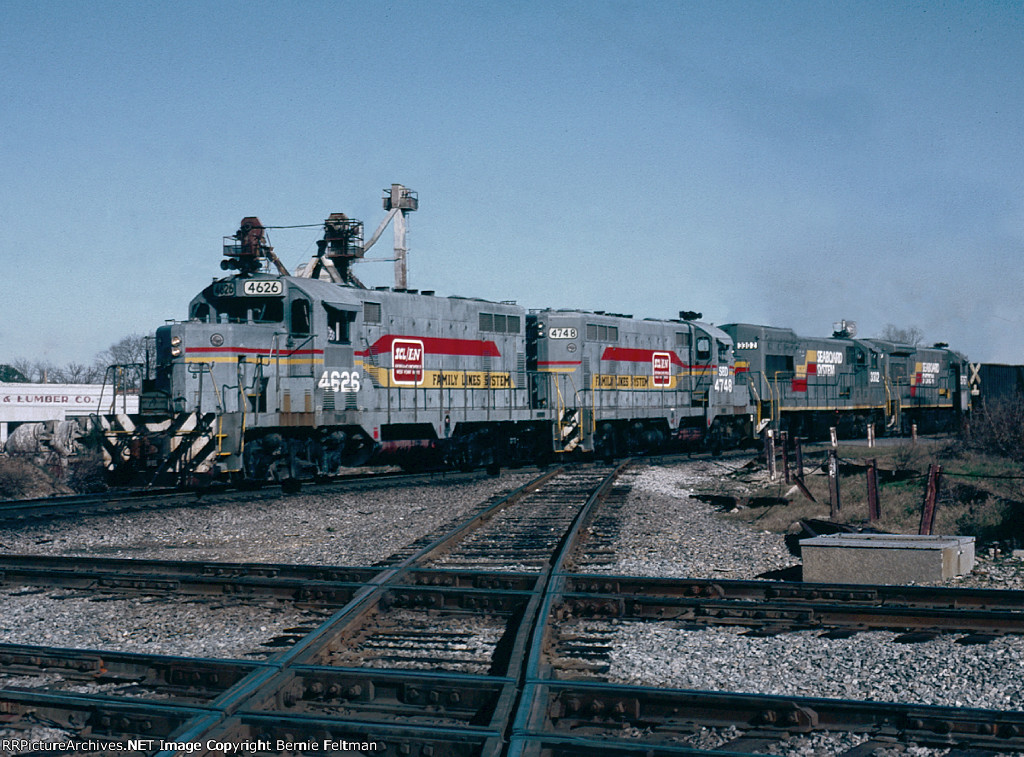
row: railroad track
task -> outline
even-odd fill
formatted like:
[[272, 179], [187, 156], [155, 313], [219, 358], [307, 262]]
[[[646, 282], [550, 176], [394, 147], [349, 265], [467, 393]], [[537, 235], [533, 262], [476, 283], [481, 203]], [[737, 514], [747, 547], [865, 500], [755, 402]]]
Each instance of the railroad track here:
[[740, 729], [715, 755], [767, 753], [785, 737], [828, 730], [870, 733], [856, 755], [891, 746], [895, 739], [992, 751], [1024, 751], [1024, 713], [621, 686], [602, 680], [598, 664], [608, 639], [574, 636], [574, 620], [626, 620], [736, 626], [769, 634], [809, 628], [837, 634], [884, 628], [922, 634], [957, 633], [980, 642], [1000, 634], [1024, 634], [1024, 599], [1019, 592], [635, 578], [573, 573], [575, 564], [593, 564], [609, 553], [626, 489], [616, 484], [617, 468], [587, 466], [552, 471], [454, 527], [369, 568], [232, 563], [0, 556], [0, 575], [4, 588], [57, 589], [110, 597], [225, 598], [241, 602], [281, 602], [316, 608], [327, 619], [314, 628], [297, 628], [260, 660], [218, 660], [0, 644], [0, 671], [6, 678], [0, 706], [6, 725], [22, 729], [54, 725], [81, 739], [113, 740], [148, 753], [219, 754], [218, 744], [246, 745], [255, 754], [331, 752], [346, 744], [352, 753], [434, 755], [702, 754], [686, 742], [699, 729]]
[[0, 523], [47, 520], [64, 517], [148, 510], [187, 506], [203, 503], [213, 503], [279, 497], [283, 490], [285, 494], [362, 490], [382, 487], [413, 486], [440, 480], [469, 480], [486, 475], [481, 472], [435, 471], [422, 473], [390, 473], [354, 474], [321, 481], [312, 481], [301, 484], [293, 480], [279, 483], [247, 484], [239, 486], [218, 486], [194, 489], [150, 488], [134, 490], [116, 490], [100, 493], [11, 500], [0, 500]]

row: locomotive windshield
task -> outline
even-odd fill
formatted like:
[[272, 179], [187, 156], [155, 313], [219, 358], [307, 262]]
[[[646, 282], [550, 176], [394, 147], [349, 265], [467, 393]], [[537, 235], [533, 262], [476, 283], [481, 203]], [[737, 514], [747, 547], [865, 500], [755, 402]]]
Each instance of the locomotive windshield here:
[[284, 313], [283, 302], [281, 298], [264, 298], [245, 297], [224, 299], [218, 304], [218, 313], [232, 323], [281, 323], [284, 319]]
[[217, 298], [207, 302], [198, 301], [193, 304], [190, 314], [191, 319], [206, 322], [251, 323], [281, 323], [284, 319], [284, 305], [281, 298], [269, 297], [241, 297], [237, 298]]

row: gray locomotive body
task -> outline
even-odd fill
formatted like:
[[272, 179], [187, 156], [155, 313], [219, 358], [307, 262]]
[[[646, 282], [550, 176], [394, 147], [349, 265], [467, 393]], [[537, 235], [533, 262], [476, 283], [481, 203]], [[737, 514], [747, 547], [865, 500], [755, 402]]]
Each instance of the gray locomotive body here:
[[889, 424], [896, 432], [906, 434], [915, 424], [921, 432], [928, 433], [953, 430], [969, 409], [968, 363], [966, 357], [942, 344], [929, 347], [908, 345], [872, 338], [869, 343], [882, 354], [883, 377], [887, 390]]
[[857, 339], [841, 335], [829, 337], [800, 337], [790, 329], [750, 324], [729, 324], [722, 327], [735, 341], [738, 377], [747, 384], [756, 413], [755, 429], [770, 427], [814, 438], [824, 437], [833, 426], [841, 437], [863, 437], [871, 426], [877, 435], [888, 431], [906, 433], [916, 423], [922, 431], [949, 430], [967, 409], [966, 362], [959, 354], [944, 347], [924, 348], [871, 339]]
[[142, 431], [153, 448], [143, 456], [121, 444], [121, 457], [149, 468], [146, 479], [172, 478], [182, 473], [281, 479], [334, 473], [343, 467], [393, 462], [409, 466], [441, 461], [465, 467], [537, 458], [539, 441], [548, 435], [537, 424], [544, 414], [531, 408], [527, 389], [524, 309], [513, 304], [382, 289], [369, 290], [313, 279], [261, 274], [230, 277], [214, 282], [190, 303], [190, 320], [165, 326], [157, 330], [155, 375], [143, 394], [143, 417], [111, 425], [113, 436], [137, 437]]
[[750, 438], [752, 413], [745, 391], [737, 391], [731, 337], [711, 325], [689, 321], [637, 320], [627, 316], [566, 310], [543, 310], [529, 315], [529, 343], [530, 367], [535, 371], [533, 403], [551, 410], [554, 447], [564, 450], [580, 448], [605, 457], [656, 449], [674, 441], [718, 447]]
[[[155, 362], [143, 383], [138, 413], [100, 417], [108, 468], [117, 479], [169, 483], [200, 478], [282, 480], [333, 474], [346, 467], [380, 464], [492, 467], [584, 453], [607, 457], [696, 444], [716, 449], [751, 441], [767, 426], [815, 436], [836, 425], [843, 435], [862, 435], [867, 428], [905, 430], [914, 422], [931, 431], [947, 426], [967, 407], [966, 362], [946, 348], [919, 348], [875, 340], [798, 337], [792, 330], [746, 324], [717, 327], [690, 319], [700, 314], [681, 313], [679, 320], [638, 319], [610, 313], [547, 309], [529, 312], [514, 303], [433, 295], [404, 289], [364, 288], [350, 268], [363, 254], [362, 224], [336, 212], [326, 219], [317, 254], [299, 276], [291, 276], [273, 253], [258, 218], [248, 217], [224, 247], [223, 268], [239, 272], [211, 282], [190, 304], [187, 319], [157, 329]], [[394, 202], [395, 184], [384, 205], [394, 215], [413, 200]]]
[[607, 456], [649, 451], [682, 443], [724, 447], [752, 437], [753, 410], [745, 387], [736, 386], [731, 337], [711, 325], [686, 321], [643, 320], [579, 311], [527, 311], [515, 304], [385, 289], [367, 289], [315, 279], [258, 272], [227, 277], [213, 282], [190, 303], [188, 320], [166, 325], [157, 330], [155, 369], [142, 394], [140, 415], [105, 417], [108, 466], [119, 478], [167, 483], [198, 478], [290, 479], [333, 474], [345, 467], [393, 463], [408, 467], [440, 464], [463, 468], [494, 467], [587, 452]]

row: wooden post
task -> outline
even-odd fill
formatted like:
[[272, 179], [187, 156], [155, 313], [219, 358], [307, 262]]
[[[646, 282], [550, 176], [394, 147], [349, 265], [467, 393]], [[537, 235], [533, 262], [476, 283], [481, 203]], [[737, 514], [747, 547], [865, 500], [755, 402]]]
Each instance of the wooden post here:
[[867, 443], [869, 448], [873, 448], [875, 445], [875, 432], [874, 423], [870, 422], [867, 427]]
[[937, 464], [931, 464], [929, 467], [927, 485], [925, 499], [922, 508], [922, 513], [919, 531], [919, 535], [931, 535], [933, 527], [942, 466]]
[[835, 519], [838, 517], [841, 505], [840, 500], [839, 471], [839, 466], [837, 452], [830, 449], [828, 459], [828, 468], [830, 495], [830, 518]]
[[785, 483], [787, 484], [791, 483], [789, 461], [789, 439], [788, 432], [782, 432], [782, 457]]
[[911, 440], [912, 444], [917, 444], [918, 430], [917, 425], [915, 422], [911, 427]]
[[802, 481], [804, 475], [802, 449], [799, 437], [794, 437], [795, 452], [797, 475]]
[[838, 445], [838, 440], [837, 431], [836, 427], [829, 427], [830, 434], [831, 446], [835, 449]]
[[871, 459], [867, 461], [867, 491], [869, 522], [877, 522], [880, 518], [880, 507], [878, 487], [878, 478], [877, 463], [876, 459]]
[[772, 482], [776, 481], [776, 455], [774, 431], [768, 429], [766, 441], [766, 452], [769, 475]]

